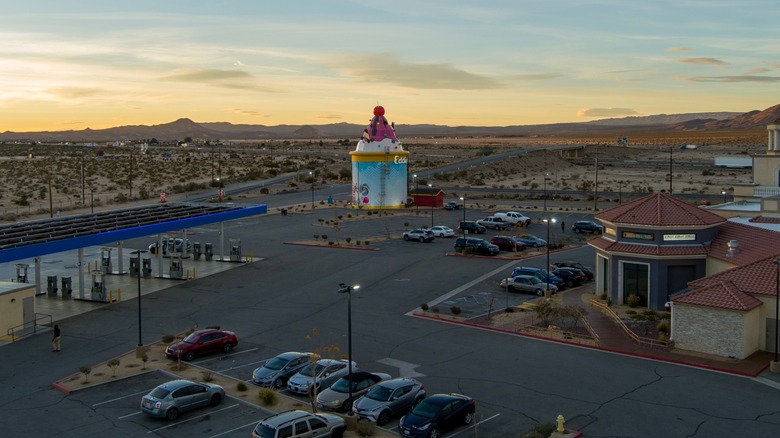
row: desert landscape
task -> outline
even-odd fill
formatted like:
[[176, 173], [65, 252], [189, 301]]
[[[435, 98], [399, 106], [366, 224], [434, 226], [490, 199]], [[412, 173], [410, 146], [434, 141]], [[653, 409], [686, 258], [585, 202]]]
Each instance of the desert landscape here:
[[[113, 208], [124, 205], [157, 202], [162, 192], [169, 201], [186, 201], [189, 193], [213, 190], [215, 203], [218, 186], [288, 175], [284, 182], [264, 189], [269, 194], [284, 190], [307, 188], [312, 184], [336, 184], [351, 180], [350, 152], [355, 145], [348, 140], [282, 140], [278, 141], [237, 141], [219, 145], [194, 142], [186, 145], [154, 145], [143, 151], [139, 145], [1, 144], [0, 176], [6, 183], [0, 190], [0, 204], [3, 222]], [[558, 190], [576, 190], [584, 192], [578, 201], [590, 201], [597, 180], [599, 192], [648, 193], [668, 190], [669, 160], [673, 161], [673, 192], [714, 195], [730, 192], [735, 184], [750, 183], [751, 169], [718, 168], [713, 165], [715, 156], [747, 157], [766, 150], [765, 130], [746, 131], [636, 133], [621, 145], [616, 137], [596, 136], [496, 137], [464, 138], [402, 138], [404, 147], [410, 151], [409, 175], [441, 166], [521, 148], [568, 145], [582, 147], [580, 156], [576, 157], [555, 151], [534, 152], [524, 156], [448, 173], [437, 173], [434, 178], [416, 180], [416, 184], [431, 184], [435, 186], [516, 189], [516, 193], [504, 195], [511, 199], [539, 199], [522, 191], [542, 189], [545, 175], [549, 174], [546, 188], [554, 199]], [[680, 149], [684, 145], [695, 145], [696, 149]], [[596, 158], [598, 162], [598, 180], [595, 173]]]

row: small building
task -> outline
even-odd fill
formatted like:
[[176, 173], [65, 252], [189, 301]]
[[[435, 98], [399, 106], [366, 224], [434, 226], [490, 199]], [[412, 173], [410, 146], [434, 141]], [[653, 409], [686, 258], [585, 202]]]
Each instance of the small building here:
[[36, 284], [0, 281], [0, 301], [3, 303], [0, 306], [0, 335], [5, 335], [13, 332], [17, 333], [22, 331], [26, 325], [30, 325], [35, 324], [35, 294]]
[[413, 204], [418, 207], [423, 207], [442, 208], [444, 204], [444, 200], [445, 192], [438, 188], [430, 187], [425, 186], [415, 189], [410, 194], [413, 200]]

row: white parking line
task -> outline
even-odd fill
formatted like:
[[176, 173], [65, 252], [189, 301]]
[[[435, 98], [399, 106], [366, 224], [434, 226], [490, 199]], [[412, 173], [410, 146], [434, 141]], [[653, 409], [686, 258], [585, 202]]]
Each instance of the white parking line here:
[[213, 438], [225, 435], [248, 427], [251, 427], [258, 423], [258, 420], [243, 426], [240, 426], [236, 428], [217, 434], [218, 435], [213, 435], [208, 438]]
[[123, 419], [138, 415], [142, 414], [142, 413], [139, 409], [139, 411], [132, 414], [124, 415], [125, 416], [116, 417], [120, 420], [124, 420]]
[[467, 428], [452, 434], [450, 437], [454, 437], [464, 432], [473, 430], [474, 429], [479, 425], [497, 417], [501, 415], [500, 413], [492, 416], [479, 422], [475, 423], [469, 427]]
[[169, 424], [165, 426], [154, 429], [148, 430], [147, 434], [155, 433], [155, 432], [179, 425], [188, 422], [196, 420], [203, 417], [211, 415], [215, 413], [234, 408], [239, 406], [239, 403], [233, 405], [222, 408], [215, 411], [209, 411], [208, 413], [201, 415], [189, 418], [185, 420], [174, 423]]
[[125, 398], [136, 397], [139, 395], [148, 393], [150, 391], [140, 391], [142, 392], [138, 392], [121, 397], [112, 399], [97, 403], [92, 405], [92, 407], [96, 407], [101, 405], [106, 404], [125, 399]]

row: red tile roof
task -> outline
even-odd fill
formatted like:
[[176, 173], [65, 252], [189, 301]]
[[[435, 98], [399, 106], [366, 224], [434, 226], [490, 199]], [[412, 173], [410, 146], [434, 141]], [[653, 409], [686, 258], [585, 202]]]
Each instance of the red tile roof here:
[[726, 221], [726, 219], [718, 215], [689, 204], [664, 193], [656, 193], [604, 211], [596, 215], [597, 219], [612, 223], [630, 225], [644, 225], [661, 227], [676, 226], [693, 226], [698, 227], [718, 224]]
[[[780, 253], [780, 232], [734, 222], [726, 222], [718, 227], [718, 234], [711, 244], [708, 256], [739, 266], [746, 265], [767, 257], [775, 255]], [[738, 242], [738, 251], [729, 253], [728, 242], [733, 240]]]
[[776, 254], [746, 265], [737, 267], [715, 274], [692, 281], [688, 283], [690, 288], [695, 289], [706, 288], [718, 283], [729, 282], [737, 285], [740, 291], [754, 295], [775, 296], [777, 292], [777, 267], [773, 262], [780, 254]]
[[749, 219], [749, 222], [754, 223], [761, 223], [780, 224], [780, 217], [772, 217], [759, 216]]
[[723, 281], [721, 282], [716, 282], [704, 288], [699, 288], [670, 298], [675, 303], [688, 304], [729, 310], [746, 311], [753, 309], [762, 305], [761, 301], [741, 291], [733, 281]]
[[605, 251], [662, 257], [677, 256], [707, 256], [707, 250], [705, 246], [700, 244], [696, 245], [666, 245], [662, 246], [658, 245], [638, 244], [617, 242], [604, 238], [595, 238], [588, 241], [588, 244], [594, 247]]

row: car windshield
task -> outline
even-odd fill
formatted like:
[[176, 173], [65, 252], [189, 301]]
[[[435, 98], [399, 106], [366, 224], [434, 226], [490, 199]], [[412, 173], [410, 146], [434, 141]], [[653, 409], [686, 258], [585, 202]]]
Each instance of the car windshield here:
[[190, 343], [196, 343], [200, 337], [199, 334], [193, 333], [184, 338], [183, 342]]
[[254, 435], [258, 436], [261, 438], [275, 438], [276, 434], [276, 429], [260, 422], [256, 427], [254, 431]]
[[534, 285], [536, 284], [540, 284], [541, 282], [541, 280], [539, 278], [535, 277], [529, 277], [529, 283]]
[[[303, 368], [300, 372], [302, 375], [310, 377], [318, 375], [324, 370], [325, 366], [321, 364], [318, 364], [314, 367], [308, 366]], [[314, 373], [312, 373], [313, 368], [314, 369]]]
[[[350, 391], [350, 383], [348, 379], [342, 378], [333, 384], [330, 389], [336, 392], [347, 393]], [[356, 386], [356, 382], [351, 382], [351, 386], [353, 390]]]
[[289, 361], [278, 357], [275, 357], [267, 362], [263, 367], [272, 370], [281, 370], [288, 362]]
[[434, 405], [430, 403], [423, 401], [416, 406], [412, 411], [413, 414], [423, 418], [431, 419], [436, 417], [439, 411], [439, 406]]
[[164, 399], [170, 392], [170, 391], [162, 387], [156, 387], [149, 395], [152, 397], [158, 399]]
[[388, 401], [393, 392], [392, 389], [381, 386], [376, 386], [367, 393], [366, 396], [367, 398], [379, 401]]

